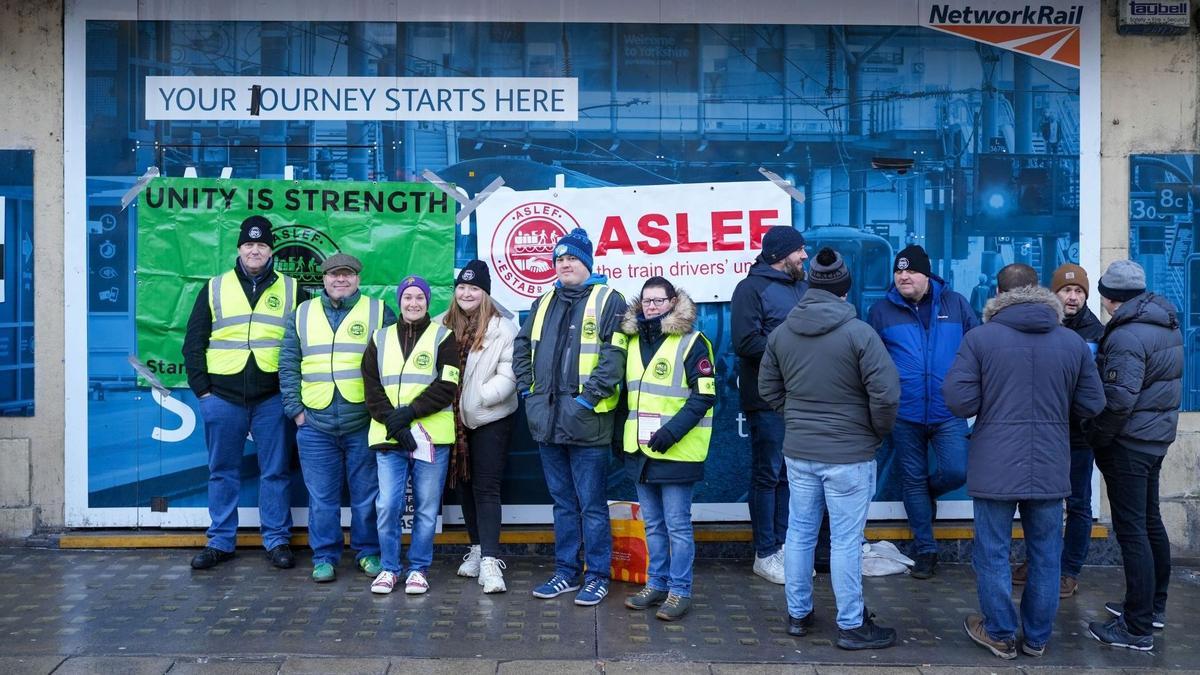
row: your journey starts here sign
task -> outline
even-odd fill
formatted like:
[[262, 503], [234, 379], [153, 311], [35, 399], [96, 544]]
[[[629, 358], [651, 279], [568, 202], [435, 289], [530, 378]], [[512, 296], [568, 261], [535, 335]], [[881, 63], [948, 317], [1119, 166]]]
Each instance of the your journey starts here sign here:
[[[419, 120], [578, 121], [578, 87], [576, 78], [381, 77], [290, 77], [150, 76], [146, 79], [145, 112], [146, 120], [362, 120]], [[255, 107], [255, 86], [258, 90], [257, 111]]]

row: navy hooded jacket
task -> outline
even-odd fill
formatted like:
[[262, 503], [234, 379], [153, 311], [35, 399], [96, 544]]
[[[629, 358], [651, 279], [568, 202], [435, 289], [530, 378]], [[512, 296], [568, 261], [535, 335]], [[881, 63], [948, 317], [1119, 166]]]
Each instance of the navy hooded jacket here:
[[903, 298], [893, 283], [884, 299], [874, 303], [869, 312], [868, 323], [878, 332], [894, 362], [900, 378], [901, 398], [898, 419], [917, 424], [936, 425], [956, 417], [945, 405], [942, 393], [942, 382], [953, 360], [965, 333], [979, 324], [975, 314], [966, 298], [950, 289], [942, 279], [932, 275], [929, 279], [932, 309], [929, 329], [923, 325], [916, 307]]
[[731, 322], [732, 346], [738, 358], [740, 403], [743, 411], [771, 411], [771, 406], [759, 395], [758, 378], [760, 363], [767, 346], [767, 338], [775, 328], [783, 323], [808, 289], [807, 281], [793, 279], [788, 273], [775, 269], [762, 260], [760, 256], [749, 270], [748, 276], [737, 284], [731, 299]]

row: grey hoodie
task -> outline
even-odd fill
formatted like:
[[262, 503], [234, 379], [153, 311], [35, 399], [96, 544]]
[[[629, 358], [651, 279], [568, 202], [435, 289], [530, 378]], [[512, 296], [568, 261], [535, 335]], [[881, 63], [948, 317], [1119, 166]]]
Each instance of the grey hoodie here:
[[759, 373], [759, 394], [785, 418], [786, 428], [783, 450], [787, 457], [827, 463], [842, 464], [870, 461], [895, 422], [900, 398], [899, 378], [893, 362], [877, 333], [866, 323], [856, 318], [855, 307], [827, 291], [810, 288], [782, 324], [770, 333]]

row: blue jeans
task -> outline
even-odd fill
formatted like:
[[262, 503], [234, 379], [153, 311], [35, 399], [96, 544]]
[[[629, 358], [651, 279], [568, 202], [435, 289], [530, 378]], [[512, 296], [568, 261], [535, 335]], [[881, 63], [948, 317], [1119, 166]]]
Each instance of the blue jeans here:
[[292, 523], [289, 494], [290, 482], [290, 458], [284, 432], [285, 419], [279, 394], [252, 406], [233, 404], [215, 395], [199, 398], [200, 411], [205, 423], [205, 438], [209, 457], [208, 506], [211, 524], [207, 531], [208, 546], [229, 553], [235, 549], [238, 523], [238, 505], [241, 488], [243, 454], [248, 432], [253, 436], [259, 470], [258, 503], [261, 531], [264, 547], [268, 550], [289, 542]]
[[649, 560], [647, 586], [656, 590], [667, 591], [679, 596], [691, 597], [695, 548], [691, 512], [694, 483], [650, 484], [638, 482], [636, 486], [642, 517], [644, 521]]
[[587, 577], [606, 580], [610, 579], [612, 543], [606, 496], [608, 466], [610, 454], [610, 447], [587, 447], [553, 444], [538, 446], [546, 482], [553, 502], [556, 573], [570, 579], [577, 579], [582, 571], [579, 559], [580, 547], [584, 546]]
[[1015, 639], [1018, 617], [1012, 601], [1011, 567], [1009, 560], [1014, 515], [1019, 507], [1027, 552], [1028, 578], [1021, 597], [1020, 618], [1025, 643], [1035, 648], [1044, 646], [1050, 638], [1059, 600], [1059, 590], [1063, 503], [1061, 499], [1008, 501], [976, 498], [974, 502], [974, 525], [975, 533], [973, 559], [979, 603], [986, 631], [993, 639], [1006, 640]]
[[[956, 418], [934, 425], [926, 425], [897, 420], [892, 436], [896, 462], [899, 468], [903, 500], [908, 521], [913, 533], [916, 554], [937, 553], [937, 547], [933, 533], [933, 514], [931, 501], [962, 486], [966, 479], [967, 449], [968, 444], [966, 420]], [[936, 470], [930, 471], [927, 451], [931, 446], [936, 459]]]
[[790, 516], [785, 545], [785, 592], [789, 615], [798, 618], [806, 616], [813, 609], [813, 581], [814, 553], [823, 510], [829, 513], [831, 533], [831, 580], [837, 605], [837, 626], [842, 629], [853, 629], [862, 625], [864, 611], [861, 568], [861, 544], [870, 503], [875, 491], [876, 465], [875, 460], [846, 464], [833, 464], [786, 458], [788, 479], [790, 486]]
[[379, 493], [376, 502], [377, 524], [381, 553], [381, 564], [383, 569], [397, 574], [401, 572], [400, 560], [401, 550], [401, 519], [405, 510], [406, 487], [411, 476], [414, 507], [412, 533], [408, 555], [408, 572], [417, 571], [426, 572], [432, 561], [436, 520], [441, 506], [443, 490], [448, 468], [451, 449], [450, 445], [435, 445], [434, 462], [426, 462], [412, 459], [408, 452], [400, 451], [377, 452]]
[[1066, 501], [1066, 520], [1061, 561], [1061, 574], [1077, 580], [1087, 557], [1090, 545], [1092, 523], [1091, 500], [1091, 483], [1094, 459], [1091, 449], [1085, 446], [1071, 449], [1071, 466], [1070, 470], [1071, 494]]
[[309, 542], [313, 552], [313, 564], [326, 563], [337, 566], [340, 560], [344, 542], [341, 521], [342, 485], [348, 483], [351, 511], [351, 547], [357, 551], [356, 559], [380, 553], [375, 504], [379, 491], [379, 485], [376, 452], [369, 449], [366, 428], [348, 434], [332, 435], [306, 424], [298, 427], [296, 435], [302, 472], [309, 497]]
[[772, 555], [782, 548], [788, 532], [789, 486], [782, 448], [784, 438], [785, 424], [782, 416], [772, 411], [752, 411], [747, 413], [750, 425], [751, 451], [751, 479], [749, 501], [749, 512], [752, 528], [752, 536], [756, 557], [766, 557]]

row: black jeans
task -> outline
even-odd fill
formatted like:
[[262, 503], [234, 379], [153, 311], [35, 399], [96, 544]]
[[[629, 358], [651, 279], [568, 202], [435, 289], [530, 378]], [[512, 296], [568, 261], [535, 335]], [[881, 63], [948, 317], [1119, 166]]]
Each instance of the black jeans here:
[[501, 520], [501, 488], [511, 431], [513, 415], [501, 419], [467, 431], [467, 443], [469, 450], [471, 469], [470, 481], [459, 484], [458, 491], [468, 533], [472, 544], [481, 546], [481, 555], [485, 557], [499, 557], [499, 543]]
[[1116, 538], [1121, 549], [1126, 583], [1123, 620], [1133, 635], [1152, 635], [1152, 612], [1165, 612], [1168, 586], [1171, 572], [1170, 543], [1159, 512], [1159, 475], [1164, 457], [1131, 450], [1115, 445], [1095, 452], [1096, 462], [1104, 477], [1108, 492]]

